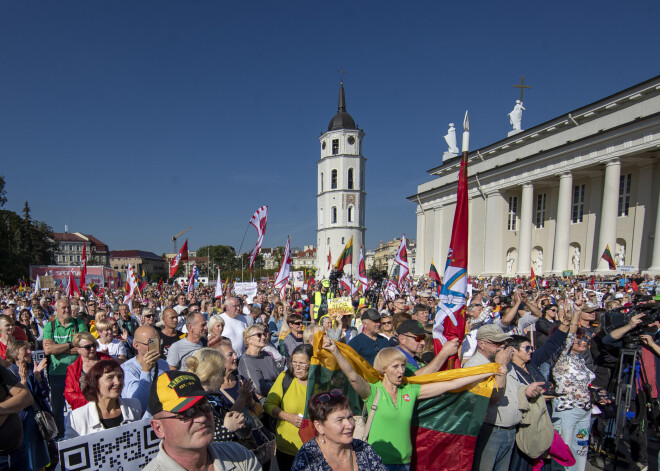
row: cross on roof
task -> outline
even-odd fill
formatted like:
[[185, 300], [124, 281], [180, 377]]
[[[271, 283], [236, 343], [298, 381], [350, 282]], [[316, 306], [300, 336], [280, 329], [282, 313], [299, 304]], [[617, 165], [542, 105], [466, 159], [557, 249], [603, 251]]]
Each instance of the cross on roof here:
[[516, 88], [520, 88], [520, 100], [522, 103], [523, 99], [523, 95], [524, 89], [531, 89], [531, 86], [524, 85], [524, 76], [522, 76], [521, 79], [521, 84], [519, 85], [515, 85], [512, 87]]
[[340, 70], [339, 68], [338, 72], [340, 75], [340, 81], [342, 85], [343, 83], [343, 76], [345, 72], [343, 69], [343, 66], [340, 66]]

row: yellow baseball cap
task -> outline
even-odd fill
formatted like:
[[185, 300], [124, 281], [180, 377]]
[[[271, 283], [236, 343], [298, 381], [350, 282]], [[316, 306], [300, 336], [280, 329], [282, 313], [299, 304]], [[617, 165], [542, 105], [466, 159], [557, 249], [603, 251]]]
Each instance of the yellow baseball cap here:
[[172, 370], [163, 373], [158, 377], [157, 381], [153, 382], [150, 393], [149, 408], [152, 416], [161, 411], [177, 413], [185, 411], [199, 402], [211, 393], [204, 390], [198, 377], [192, 373]]

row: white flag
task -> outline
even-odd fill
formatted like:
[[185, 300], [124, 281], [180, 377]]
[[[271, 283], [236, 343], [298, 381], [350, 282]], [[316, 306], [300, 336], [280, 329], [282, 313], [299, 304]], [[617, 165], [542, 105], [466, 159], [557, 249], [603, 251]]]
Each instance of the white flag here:
[[223, 296], [222, 286], [221, 279], [221, 275], [220, 268], [218, 268], [217, 275], [217, 279], [214, 298], [215, 296], [216, 300], [218, 298], [222, 298]]
[[274, 285], [275, 288], [280, 288], [280, 296], [283, 300], [284, 297], [290, 273], [290, 266], [292, 261], [291, 257], [290, 246], [290, 238], [288, 238], [281, 266], [276, 278]]

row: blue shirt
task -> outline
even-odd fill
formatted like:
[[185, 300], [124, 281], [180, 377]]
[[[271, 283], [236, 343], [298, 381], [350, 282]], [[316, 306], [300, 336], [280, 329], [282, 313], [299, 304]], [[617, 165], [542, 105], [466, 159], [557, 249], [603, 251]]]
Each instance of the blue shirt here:
[[349, 341], [348, 345], [356, 351], [361, 356], [372, 365], [377, 354], [380, 350], [390, 346], [388, 341], [384, 336], [377, 335], [375, 340], [373, 340], [362, 332]]
[[[147, 412], [151, 385], [154, 379], [155, 368], [148, 372], [142, 371], [142, 366], [135, 357], [121, 364], [121, 367], [124, 373], [124, 384], [122, 394], [122, 398], [135, 398], [139, 400], [143, 411]], [[166, 361], [159, 358], [157, 365], [160, 374], [171, 369]]]

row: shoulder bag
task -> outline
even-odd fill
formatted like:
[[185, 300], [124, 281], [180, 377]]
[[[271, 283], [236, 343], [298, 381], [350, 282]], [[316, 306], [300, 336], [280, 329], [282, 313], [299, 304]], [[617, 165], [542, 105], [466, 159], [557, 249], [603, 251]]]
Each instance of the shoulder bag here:
[[355, 426], [353, 434], [353, 438], [358, 439], [363, 441], [367, 441], [375, 413], [378, 407], [378, 403], [381, 392], [379, 387], [377, 390], [374, 401], [371, 407], [366, 421], [365, 422], [364, 415], [367, 403], [364, 404], [362, 414], [358, 416], [354, 416], [355, 422]]

